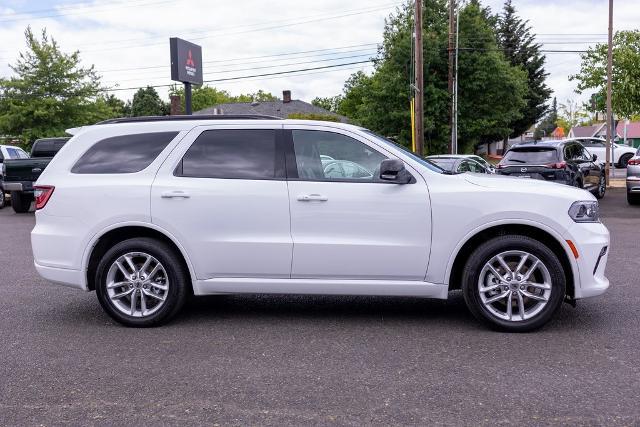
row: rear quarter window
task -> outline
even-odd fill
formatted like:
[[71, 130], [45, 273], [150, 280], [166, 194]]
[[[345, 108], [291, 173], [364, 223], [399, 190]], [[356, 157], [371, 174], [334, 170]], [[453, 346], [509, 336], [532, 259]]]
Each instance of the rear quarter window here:
[[70, 171], [76, 174], [112, 174], [135, 173], [141, 171], [150, 165], [171, 141], [177, 136], [179, 132], [157, 132], [115, 136], [98, 141], [81, 156]]

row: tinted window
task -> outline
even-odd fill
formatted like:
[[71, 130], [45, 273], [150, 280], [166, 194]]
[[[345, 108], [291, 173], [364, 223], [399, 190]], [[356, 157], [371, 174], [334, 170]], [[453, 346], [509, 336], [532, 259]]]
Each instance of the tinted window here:
[[379, 173], [380, 164], [386, 157], [371, 148], [367, 145], [348, 136], [332, 132], [308, 130], [293, 130], [292, 134], [299, 178], [310, 180], [339, 180], [372, 181], [376, 180]]
[[555, 148], [547, 148], [527, 147], [525, 148], [519, 148], [508, 151], [501, 162], [503, 164], [522, 164], [526, 163], [531, 164], [543, 164], [557, 161], [557, 152]]
[[70, 138], [58, 138], [56, 139], [49, 139], [37, 140], [34, 144], [31, 151], [31, 157], [54, 157], [55, 155]]
[[178, 175], [193, 177], [244, 179], [270, 179], [276, 177], [276, 135], [274, 129], [239, 129], [237, 130], [211, 130], [203, 132], [184, 155]]
[[432, 158], [431, 161], [443, 169], [451, 172], [456, 162], [456, 159], [450, 158]]
[[73, 167], [71, 172], [81, 174], [102, 174], [133, 173], [141, 171], [151, 164], [172, 139], [176, 136], [179, 132], [160, 132], [151, 133], [124, 135], [108, 138], [99, 141], [83, 154]]

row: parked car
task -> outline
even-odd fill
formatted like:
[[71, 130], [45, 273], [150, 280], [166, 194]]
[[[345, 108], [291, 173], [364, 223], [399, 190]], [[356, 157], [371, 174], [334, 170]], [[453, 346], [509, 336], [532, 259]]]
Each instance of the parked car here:
[[4, 164], [5, 160], [14, 159], [23, 159], [29, 157], [27, 153], [19, 147], [8, 145], [0, 145], [0, 210], [6, 205], [7, 200], [6, 193], [3, 187], [4, 175]]
[[70, 138], [45, 138], [36, 140], [32, 146], [31, 157], [12, 159], [5, 161], [3, 166], [4, 174], [4, 190], [11, 192], [11, 201], [13, 209], [17, 213], [27, 213], [34, 198], [34, 193], [33, 184], [50, 162], [55, 155]]
[[[632, 147], [625, 146], [617, 143], [612, 143], [612, 154], [611, 156], [612, 162], [617, 167], [622, 168], [626, 168], [629, 160], [634, 156], [636, 149]], [[567, 141], [576, 141], [580, 143], [591, 152], [590, 153], [597, 155], [601, 162], [606, 162], [606, 141], [601, 138], [572, 138]]]
[[634, 156], [628, 162], [626, 182], [627, 192], [627, 199], [629, 204], [635, 205], [640, 204], [640, 147]]
[[[480, 173], [494, 173], [484, 164], [488, 164], [485, 160], [478, 156], [454, 155], [433, 155], [426, 158], [431, 161], [449, 173], [454, 174], [467, 172]], [[483, 159], [483, 164], [476, 160], [476, 157]]]
[[427, 157], [433, 161], [437, 159], [470, 159], [475, 161], [483, 166], [490, 173], [495, 173], [495, 166], [490, 163], [482, 157], [478, 155], [472, 154], [471, 155], [467, 154], [447, 154], [443, 155], [434, 155]]
[[[610, 234], [599, 218], [597, 199], [583, 190], [539, 181], [510, 179], [493, 175], [467, 174], [449, 175], [429, 161], [368, 130], [348, 124], [313, 121], [228, 118], [220, 115], [113, 119], [78, 131], [40, 176], [36, 184], [36, 224], [31, 235], [35, 267], [44, 278], [87, 291], [95, 290], [100, 304], [114, 320], [130, 326], [154, 326], [167, 321], [180, 310], [189, 292], [196, 295], [242, 293], [423, 296], [446, 299], [450, 290], [461, 289], [471, 313], [492, 327], [512, 331], [527, 331], [543, 326], [564, 302], [602, 294], [610, 286], [605, 274]], [[354, 162], [377, 172], [371, 177], [335, 178], [325, 175], [322, 155]]]
[[585, 189], [591, 192], [599, 199], [605, 197], [606, 187], [606, 179], [604, 165], [600, 163], [597, 155], [589, 153], [577, 140], [549, 140], [543, 141], [517, 144], [507, 151], [498, 165], [498, 173], [516, 177], [550, 181]]

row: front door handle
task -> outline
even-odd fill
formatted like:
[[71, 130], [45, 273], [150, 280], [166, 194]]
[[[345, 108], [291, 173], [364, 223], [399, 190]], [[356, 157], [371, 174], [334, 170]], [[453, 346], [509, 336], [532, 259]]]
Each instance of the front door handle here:
[[169, 191], [161, 193], [161, 198], [167, 198], [165, 199], [176, 198], [182, 198], [186, 199], [191, 198], [189, 194], [183, 191]]
[[323, 202], [328, 201], [328, 197], [318, 194], [310, 194], [308, 195], [299, 195], [297, 198], [298, 201], [319, 201]]

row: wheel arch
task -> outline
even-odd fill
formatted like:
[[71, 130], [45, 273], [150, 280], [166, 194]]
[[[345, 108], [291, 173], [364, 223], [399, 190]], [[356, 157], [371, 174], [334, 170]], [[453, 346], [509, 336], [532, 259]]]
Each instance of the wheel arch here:
[[446, 279], [450, 290], [461, 289], [461, 281], [463, 268], [474, 249], [487, 240], [500, 235], [515, 234], [528, 236], [541, 242], [550, 248], [558, 257], [563, 267], [566, 279], [566, 292], [572, 299], [575, 295], [576, 280], [579, 276], [577, 265], [570, 255], [571, 250], [565, 241], [559, 235], [540, 224], [518, 223], [501, 223], [499, 224], [488, 224], [484, 228], [471, 232], [458, 246], [455, 254], [449, 262], [446, 273]]
[[83, 265], [86, 277], [86, 286], [87, 290], [95, 290], [95, 284], [94, 282], [96, 270], [101, 257], [109, 248], [118, 243], [128, 239], [139, 237], [145, 237], [154, 238], [165, 243], [173, 249], [183, 262], [189, 275], [189, 279], [191, 283], [191, 293], [195, 287], [196, 275], [193, 267], [185, 250], [169, 232], [151, 224], [135, 223], [127, 223], [125, 224], [117, 224], [104, 230], [96, 235], [89, 246], [89, 250], [85, 253]]

